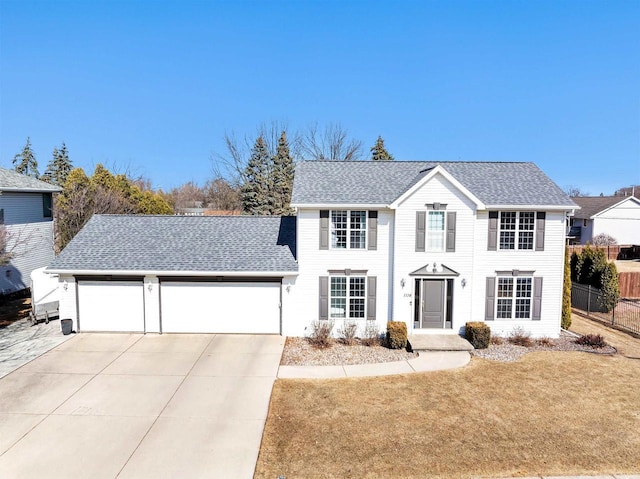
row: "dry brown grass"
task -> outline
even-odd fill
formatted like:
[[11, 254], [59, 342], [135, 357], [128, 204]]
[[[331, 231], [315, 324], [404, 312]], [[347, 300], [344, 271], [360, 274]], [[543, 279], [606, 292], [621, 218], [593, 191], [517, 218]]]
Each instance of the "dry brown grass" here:
[[312, 478], [319, 477], [354, 478], [377, 477], [412, 478], [452, 478], [615, 473], [637, 473], [640, 468], [640, 390], [637, 386], [640, 375], [640, 361], [617, 356], [606, 357], [583, 353], [530, 353], [517, 363], [499, 363], [474, 358], [468, 367], [459, 370], [376, 378], [333, 380], [278, 380], [275, 385], [256, 471], [256, 478]]

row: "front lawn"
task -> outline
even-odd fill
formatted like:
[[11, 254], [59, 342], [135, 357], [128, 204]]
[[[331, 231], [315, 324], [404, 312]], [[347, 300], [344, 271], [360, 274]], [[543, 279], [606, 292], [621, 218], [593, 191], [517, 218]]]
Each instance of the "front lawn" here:
[[515, 363], [502, 363], [474, 358], [469, 366], [458, 370], [375, 378], [328, 380], [278, 380], [275, 384], [256, 471], [256, 478], [373, 477], [418, 478], [452, 478], [615, 473], [640, 473], [640, 361], [617, 356], [604, 356], [585, 353], [539, 352], [529, 354]]

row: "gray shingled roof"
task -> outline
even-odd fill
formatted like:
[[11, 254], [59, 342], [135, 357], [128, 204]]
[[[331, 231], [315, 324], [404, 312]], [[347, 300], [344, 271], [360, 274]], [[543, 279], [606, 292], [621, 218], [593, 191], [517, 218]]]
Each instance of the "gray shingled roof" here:
[[426, 170], [439, 165], [449, 173], [487, 206], [496, 205], [524, 205], [575, 206], [567, 195], [533, 163], [483, 162], [443, 162], [397, 161], [382, 162], [366, 161], [343, 162], [337, 161], [303, 161], [296, 165], [292, 202], [295, 205], [330, 204], [372, 204], [389, 205], [423, 177]]
[[294, 272], [299, 269], [294, 257], [295, 245], [295, 217], [207, 216], [152, 216], [130, 215], [95, 215], [58, 256], [48, 268], [52, 271], [152, 271], [172, 273], [187, 272]]
[[0, 191], [23, 191], [46, 192], [46, 191], [55, 192], [61, 191], [61, 188], [51, 184], [21, 174], [13, 170], [2, 168], [0, 168]]
[[624, 200], [629, 197], [617, 196], [604, 196], [602, 197], [599, 196], [595, 197], [572, 197], [572, 200], [579, 205], [580, 209], [576, 212], [575, 217], [578, 218], [588, 219], [597, 214], [607, 209]]

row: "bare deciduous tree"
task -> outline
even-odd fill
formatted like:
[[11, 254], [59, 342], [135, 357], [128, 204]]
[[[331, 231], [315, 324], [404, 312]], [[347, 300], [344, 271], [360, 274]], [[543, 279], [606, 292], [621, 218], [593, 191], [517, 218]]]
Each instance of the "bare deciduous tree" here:
[[565, 187], [565, 193], [570, 197], [580, 197], [589, 196], [589, 193], [581, 190], [578, 186], [570, 185]]
[[601, 233], [592, 238], [592, 244], [595, 246], [604, 246], [615, 245], [617, 244], [617, 240], [611, 236], [605, 233]]
[[0, 266], [6, 266], [14, 258], [25, 255], [28, 251], [25, 249], [33, 239], [33, 233], [28, 233], [25, 229], [11, 230], [4, 224], [0, 224]]
[[319, 129], [317, 123], [307, 128], [301, 138], [301, 151], [306, 159], [316, 160], [347, 161], [358, 160], [362, 158], [363, 154], [362, 141], [351, 138], [349, 138], [348, 132], [340, 123], [330, 124], [323, 129]]

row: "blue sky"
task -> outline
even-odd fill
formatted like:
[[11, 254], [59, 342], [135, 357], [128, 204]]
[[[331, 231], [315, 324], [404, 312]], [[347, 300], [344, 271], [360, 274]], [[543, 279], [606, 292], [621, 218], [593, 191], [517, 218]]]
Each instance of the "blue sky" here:
[[137, 1], [117, 2], [0, 0], [0, 165], [7, 167], [30, 135], [42, 172], [54, 147], [65, 141], [75, 165], [91, 170], [99, 162], [147, 176], [157, 186], [167, 189], [189, 180], [202, 183], [211, 176], [211, 153], [224, 151], [223, 133], [252, 134], [261, 122], [286, 122], [293, 131], [313, 123], [339, 122], [369, 148], [380, 134], [397, 160], [533, 161], [561, 186], [574, 185], [592, 194], [607, 193], [640, 180], [640, 1], [591, 1], [273, 2]]

